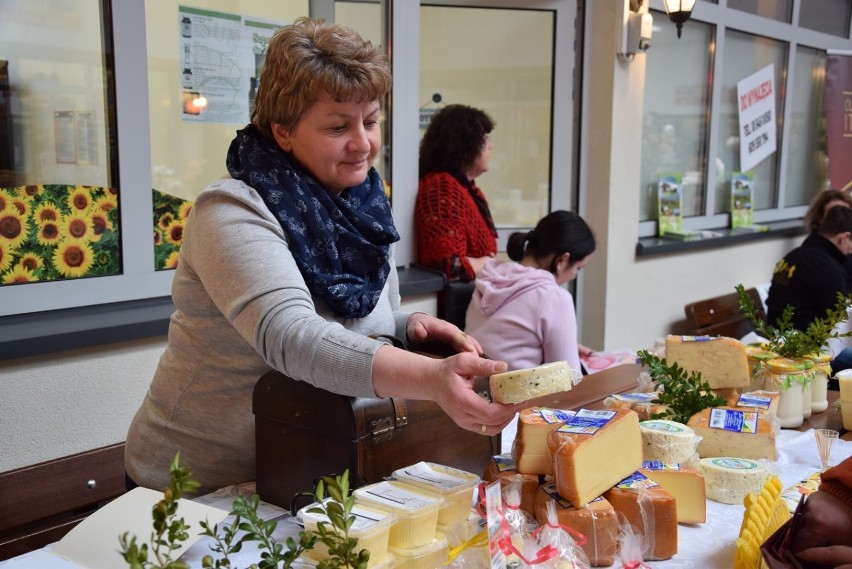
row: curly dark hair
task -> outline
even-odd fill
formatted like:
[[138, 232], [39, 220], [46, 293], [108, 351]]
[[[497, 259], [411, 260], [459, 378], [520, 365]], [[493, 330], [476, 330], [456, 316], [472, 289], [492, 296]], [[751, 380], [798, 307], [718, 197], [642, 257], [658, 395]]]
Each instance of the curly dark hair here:
[[852, 198], [844, 191], [833, 189], [829, 189], [820, 192], [811, 202], [809, 208], [804, 217], [805, 224], [809, 230], [813, 232], [818, 230], [826, 214], [826, 206], [833, 201], [842, 201], [852, 208]]
[[445, 172], [462, 173], [472, 165], [481, 152], [487, 136], [494, 128], [494, 121], [483, 111], [466, 105], [452, 104], [442, 108], [433, 117], [421, 140], [419, 160], [419, 177], [432, 172]]

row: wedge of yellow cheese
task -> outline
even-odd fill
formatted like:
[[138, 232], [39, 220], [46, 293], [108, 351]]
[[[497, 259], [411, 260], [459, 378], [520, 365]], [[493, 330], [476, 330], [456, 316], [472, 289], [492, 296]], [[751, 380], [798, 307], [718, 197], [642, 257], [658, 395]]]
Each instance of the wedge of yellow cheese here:
[[546, 475], [553, 473], [553, 460], [546, 441], [547, 433], [560, 427], [573, 413], [539, 407], [532, 407], [521, 411], [518, 416], [516, 436], [513, 442], [511, 453], [519, 473], [523, 474]]
[[762, 412], [747, 408], [737, 407], [715, 407], [705, 409], [691, 417], [687, 424], [701, 440], [696, 450], [701, 458], [731, 456], [749, 459], [764, 459], [775, 460], [777, 455], [776, 446], [776, 433]]
[[703, 380], [707, 382], [712, 390], [731, 388], [749, 388], [751, 375], [746, 352], [745, 345], [736, 339], [725, 337], [693, 336], [682, 336], [670, 335], [666, 337], [665, 360], [670, 365], [674, 362], [688, 372], [700, 372]]
[[578, 508], [560, 497], [555, 484], [551, 483], [538, 488], [534, 500], [535, 518], [540, 527], [548, 524], [548, 503], [553, 502], [559, 524], [573, 529], [586, 536], [586, 542], [581, 546], [592, 566], [609, 566], [613, 564], [618, 547], [618, 524], [615, 510], [608, 501], [600, 497]]
[[[553, 472], [560, 495], [576, 506], [584, 505], [639, 468], [642, 462], [642, 444], [637, 413], [631, 410], [620, 409], [612, 411], [593, 411], [581, 410], [561, 427], [547, 434], [547, 444], [553, 458]], [[584, 429], [580, 423], [592, 413], [601, 414], [597, 417], [611, 417], [592, 433], [593, 427], [584, 428], [586, 432], [577, 432]]]
[[699, 471], [684, 465], [674, 464], [667, 464], [657, 461], [645, 461], [639, 471], [647, 477], [660, 485], [668, 492], [675, 497], [678, 523], [704, 523], [706, 519], [706, 496], [704, 475]]

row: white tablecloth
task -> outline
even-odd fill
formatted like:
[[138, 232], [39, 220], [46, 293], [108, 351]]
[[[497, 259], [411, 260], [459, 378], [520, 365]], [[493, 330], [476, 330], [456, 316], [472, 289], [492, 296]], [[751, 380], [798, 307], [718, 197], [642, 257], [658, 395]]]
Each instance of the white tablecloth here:
[[[707, 524], [679, 524], [678, 529], [678, 554], [670, 560], [646, 562], [649, 566], [662, 569], [729, 569], [733, 567], [734, 549], [744, 511], [743, 506], [727, 505], [707, 500]], [[819, 471], [820, 462], [812, 429], [802, 432], [782, 429], [777, 440], [778, 458], [774, 464], [775, 473], [787, 488]], [[80, 569], [75, 565], [64, 561], [50, 554], [48, 547], [0, 563], [1, 569]], [[289, 535], [296, 539], [301, 528], [291, 520], [285, 509], [263, 504], [259, 513], [266, 519], [279, 519], [274, 538], [282, 544]], [[253, 484], [224, 489], [196, 500], [230, 511], [230, 504], [239, 492], [253, 492]], [[194, 568], [201, 568], [201, 558], [209, 552], [210, 538], [202, 538], [181, 557]], [[243, 551], [231, 557], [234, 566], [244, 567], [260, 559], [254, 543], [245, 543]], [[852, 455], [852, 443], [838, 439], [832, 449], [829, 464], [836, 464]], [[515, 436], [515, 422], [503, 432], [503, 450], [510, 449]], [[115, 536], [105, 536], [105, 540], [114, 539], [116, 550], [118, 546], [118, 529]], [[622, 565], [617, 561], [613, 568], [619, 569]]]

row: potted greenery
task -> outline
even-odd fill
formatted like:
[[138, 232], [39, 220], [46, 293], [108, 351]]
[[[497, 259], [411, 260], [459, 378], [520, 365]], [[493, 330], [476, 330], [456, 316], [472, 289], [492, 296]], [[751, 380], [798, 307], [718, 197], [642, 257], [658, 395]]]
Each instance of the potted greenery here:
[[[318, 562], [319, 569], [338, 569], [343, 568], [366, 569], [369, 561], [369, 550], [356, 551], [357, 539], [349, 536], [349, 530], [355, 518], [350, 514], [355, 500], [349, 490], [349, 478], [348, 471], [339, 476], [322, 478], [315, 490], [316, 506], [307, 511], [326, 516], [330, 523], [319, 522], [316, 532], [308, 531], [300, 532], [298, 542], [289, 536], [285, 544], [277, 543], [273, 537], [278, 522], [262, 520], [258, 515], [259, 499], [257, 495], [247, 498], [243, 495], [235, 499], [231, 513], [235, 518], [230, 525], [222, 527], [202, 522], [203, 535], [213, 539], [211, 551], [219, 556], [207, 555], [202, 560], [202, 567], [220, 569], [233, 567], [229, 555], [240, 551], [245, 542], [256, 541], [261, 552], [259, 561], [250, 565], [249, 569], [290, 569], [303, 554], [312, 549], [319, 540], [328, 547], [329, 557]], [[192, 478], [190, 468], [180, 464], [178, 453], [169, 468], [170, 482], [162, 499], [152, 508], [153, 528], [150, 543], [138, 544], [136, 536], [120, 535], [121, 552], [130, 569], [188, 569], [188, 565], [179, 559], [172, 559], [173, 552], [189, 538], [188, 527], [183, 518], [177, 518], [178, 500], [185, 495], [196, 492], [200, 484]]]

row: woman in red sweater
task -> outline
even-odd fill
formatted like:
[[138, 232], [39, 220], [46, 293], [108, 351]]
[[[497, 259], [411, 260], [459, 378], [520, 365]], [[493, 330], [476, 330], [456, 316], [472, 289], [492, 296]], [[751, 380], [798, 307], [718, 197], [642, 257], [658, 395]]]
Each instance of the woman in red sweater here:
[[419, 187], [415, 208], [415, 223], [418, 263], [444, 272], [451, 281], [472, 281], [487, 259], [496, 255], [497, 234], [485, 196], [473, 181], [476, 177], [488, 170], [491, 146], [488, 136], [494, 126], [492, 119], [483, 111], [464, 105], [448, 105], [440, 110], [432, 119], [420, 143]]

